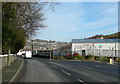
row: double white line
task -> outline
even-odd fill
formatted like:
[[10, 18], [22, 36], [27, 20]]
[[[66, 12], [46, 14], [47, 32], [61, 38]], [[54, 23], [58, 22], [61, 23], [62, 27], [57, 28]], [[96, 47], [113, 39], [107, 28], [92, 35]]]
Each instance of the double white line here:
[[80, 79], [78, 79], [78, 81], [83, 83], [84, 84], [85, 84], [84, 81], [83, 81]]
[[52, 65], [52, 67], [57, 68], [56, 66]]
[[[67, 74], [67, 75], [71, 75], [71, 74], [61, 69], [58, 69], [61, 71]], [[52, 67], [57, 68], [59, 68], [53, 65], [52, 66]]]
[[[71, 74], [61, 69], [58, 69], [61, 71], [66, 74], [70, 76]], [[83, 81], [80, 79], [78, 79], [78, 81], [83, 83], [84, 84], [85, 84], [84, 81]], [[57, 68], [59, 68], [53, 65], [52, 66], [52, 67]]]
[[70, 76], [71, 74], [61, 69], [60, 70]]

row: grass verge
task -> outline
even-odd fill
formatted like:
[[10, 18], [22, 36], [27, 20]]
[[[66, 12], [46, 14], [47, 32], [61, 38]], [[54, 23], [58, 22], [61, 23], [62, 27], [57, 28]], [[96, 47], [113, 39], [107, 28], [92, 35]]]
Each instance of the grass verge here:
[[21, 65], [23, 61], [24, 60], [20, 58], [19, 60], [19, 58], [11, 64], [11, 66], [4, 67], [2, 70], [2, 81], [3, 83], [8, 82], [9, 82], [16, 73], [19, 68]]

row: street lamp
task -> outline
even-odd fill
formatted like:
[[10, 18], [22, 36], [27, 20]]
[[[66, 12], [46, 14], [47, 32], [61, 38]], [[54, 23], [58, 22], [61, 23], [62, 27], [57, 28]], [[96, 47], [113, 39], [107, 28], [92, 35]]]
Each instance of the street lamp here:
[[114, 55], [114, 53], [113, 55], [114, 51], [114, 46], [112, 49], [112, 60]]
[[115, 57], [117, 57], [116, 54], [116, 42], [115, 45]]
[[33, 53], [33, 39], [32, 41], [32, 55]]
[[51, 41], [50, 43], [50, 59], [52, 59], [52, 55], [51, 48]]
[[52, 59], [52, 55], [51, 48], [51, 31], [49, 31], [49, 35], [50, 41], [49, 39], [50, 49], [50, 61]]

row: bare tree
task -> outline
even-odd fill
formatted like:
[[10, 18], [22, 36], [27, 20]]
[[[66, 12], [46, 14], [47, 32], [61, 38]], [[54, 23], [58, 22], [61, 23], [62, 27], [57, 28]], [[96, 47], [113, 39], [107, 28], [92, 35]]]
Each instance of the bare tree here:
[[21, 2], [17, 4], [16, 3], [14, 7], [16, 7], [17, 14], [15, 15], [17, 16], [16, 19], [15, 23], [18, 24], [17, 28], [23, 28], [25, 33], [25, 36], [28, 38], [33, 35], [35, 35], [36, 30], [40, 29], [38, 28], [43, 28], [44, 27], [43, 23], [42, 23], [44, 19], [43, 16], [43, 11], [42, 13], [43, 5], [41, 4], [39, 4], [35, 2], [34, 3], [32, 2]]
[[36, 35], [36, 31], [40, 29], [40, 28], [44, 28], [46, 27], [43, 23], [44, 19], [45, 21], [43, 10], [45, 6], [47, 6], [49, 11], [49, 9], [53, 9], [51, 10], [54, 11], [54, 5], [59, 3], [50, 2], [52, 3], [48, 2], [20, 2], [14, 5], [14, 7], [16, 7], [17, 14], [16, 21], [15, 20], [16, 24], [18, 24], [17, 28], [23, 28], [25, 33], [25, 36], [28, 38], [32, 36], [32, 35]]

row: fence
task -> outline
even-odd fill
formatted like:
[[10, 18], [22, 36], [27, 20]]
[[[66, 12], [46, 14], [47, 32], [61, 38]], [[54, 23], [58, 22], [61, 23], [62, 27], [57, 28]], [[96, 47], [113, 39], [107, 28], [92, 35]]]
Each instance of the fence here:
[[16, 60], [16, 55], [12, 54], [11, 53], [9, 57], [7, 53], [6, 55], [0, 55], [0, 65], [1, 63], [0, 69], [6, 66], [10, 66], [10, 64]]
[[[93, 49], [89, 50], [91, 49], [87, 49], [85, 50], [84, 51], [85, 55], [88, 55], [99, 56], [112, 57], [119, 57], [120, 50], [114, 50], [100, 49]], [[83, 50], [75, 50], [77, 51], [73, 51], [73, 53], [76, 52], [80, 54], [81, 56], [83, 54]]]

